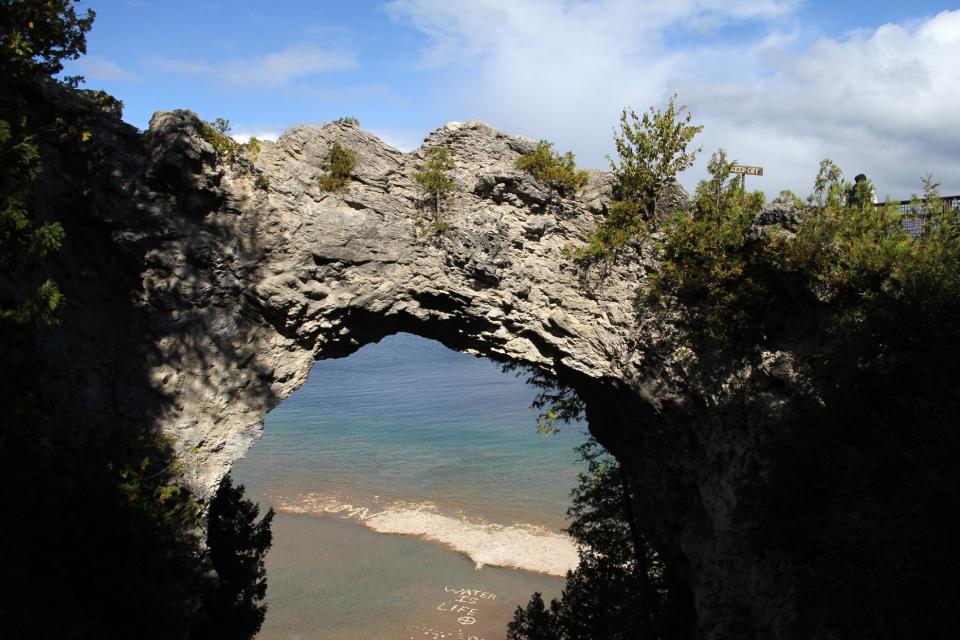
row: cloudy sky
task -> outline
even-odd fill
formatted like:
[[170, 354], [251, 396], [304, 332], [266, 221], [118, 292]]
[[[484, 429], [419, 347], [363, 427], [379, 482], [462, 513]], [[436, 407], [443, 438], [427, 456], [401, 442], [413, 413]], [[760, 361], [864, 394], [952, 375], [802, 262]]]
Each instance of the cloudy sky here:
[[661, 107], [674, 92], [706, 129], [698, 139], [704, 151], [696, 166], [680, 179], [691, 188], [701, 176], [709, 153], [721, 146], [740, 162], [764, 167], [765, 175], [748, 181], [772, 196], [786, 187], [806, 196], [820, 159], [833, 158], [850, 178], [861, 171], [873, 178], [881, 197], [908, 198], [928, 172], [941, 181], [944, 193], [960, 192], [960, 4], [928, 0], [835, 2], [814, 0], [510, 0], [274, 1], [88, 0], [79, 4], [98, 12], [85, 57], [66, 70], [87, 77], [86, 87], [105, 89], [125, 102], [125, 120], [144, 129], [154, 111], [188, 107], [207, 119], [228, 117], [236, 134], [275, 137], [294, 123], [318, 123], [348, 115], [404, 151], [417, 147], [428, 132], [451, 120], [479, 119], [507, 132], [554, 141], [558, 150], [573, 150], [581, 167], [605, 168], [620, 110]]

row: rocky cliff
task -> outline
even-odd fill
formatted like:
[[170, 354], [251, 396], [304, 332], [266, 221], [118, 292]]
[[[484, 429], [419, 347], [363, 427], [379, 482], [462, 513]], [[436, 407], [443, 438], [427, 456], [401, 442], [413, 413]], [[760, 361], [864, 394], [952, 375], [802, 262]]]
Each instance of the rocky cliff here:
[[[398, 330], [433, 338], [454, 349], [533, 367], [575, 388], [584, 401], [592, 432], [623, 461], [636, 489], [639, 524], [661, 552], [696, 610], [698, 638], [790, 637], [791, 594], [780, 585], [778, 560], [758, 557], [743, 539], [744, 524], [737, 511], [766, 433], [765, 407], [735, 413], [706, 411], [689, 400], [684, 372], [691, 355], [673, 340], [669, 322], [638, 305], [647, 270], [657, 268], [650, 253], [637, 247], [614, 264], [585, 270], [572, 263], [563, 247], [583, 242], [605, 211], [614, 179], [595, 172], [580, 195], [563, 197], [513, 166], [535, 143], [476, 122], [447, 124], [430, 135], [419, 150], [404, 154], [351, 124], [294, 127], [253, 157], [224, 163], [200, 134], [200, 121], [190, 112], [157, 113], [143, 135], [106, 113], [89, 123], [93, 136], [86, 151], [44, 172], [49, 208], [66, 221], [67, 241], [59, 266], [71, 334], [49, 342], [45, 366], [79, 411], [153, 420], [173, 439], [191, 485], [205, 497], [260, 433], [264, 415], [304, 382], [315, 359], [342, 356]], [[446, 204], [451, 230], [438, 237], [423, 227], [422, 193], [414, 179], [428, 149], [439, 144], [454, 151], [456, 189]], [[320, 190], [315, 179], [333, 142], [355, 151], [357, 160], [350, 187], [340, 195]], [[788, 375], [773, 353], [768, 370], [756, 373], [773, 381]], [[764, 400], [772, 411], [778, 399], [771, 390]]]

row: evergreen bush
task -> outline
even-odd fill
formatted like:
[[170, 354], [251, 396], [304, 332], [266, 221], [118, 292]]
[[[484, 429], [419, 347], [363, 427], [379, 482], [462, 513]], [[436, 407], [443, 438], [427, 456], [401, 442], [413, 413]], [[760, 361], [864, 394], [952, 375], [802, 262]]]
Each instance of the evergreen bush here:
[[540, 181], [563, 193], [579, 191], [588, 181], [589, 175], [587, 171], [576, 169], [574, 154], [569, 151], [562, 155], [552, 150], [553, 144], [545, 140], [541, 140], [534, 151], [530, 154], [520, 155], [515, 164], [516, 168], [530, 173]]
[[633, 110], [625, 109], [620, 115], [621, 132], [614, 139], [618, 155], [617, 161], [610, 159], [610, 164], [617, 181], [609, 211], [586, 245], [574, 251], [575, 258], [583, 262], [612, 258], [617, 250], [640, 237], [663, 210], [663, 201], [677, 174], [691, 167], [700, 148], [688, 150], [693, 139], [702, 129], [702, 125], [691, 125], [692, 116], [683, 105], [676, 105], [675, 95], [670, 98], [666, 109], [662, 111], [652, 108], [640, 118]]
[[445, 215], [445, 201], [448, 194], [452, 192], [455, 186], [455, 182], [449, 174], [454, 165], [453, 152], [446, 147], [432, 147], [427, 153], [427, 161], [422, 171], [414, 174], [415, 179], [423, 191], [425, 198], [425, 203], [430, 210], [430, 224], [434, 235], [442, 235], [450, 230], [450, 225]]
[[318, 183], [322, 190], [332, 192], [342, 192], [348, 187], [356, 162], [356, 153], [342, 146], [337, 142], [333, 142], [322, 167], [326, 173], [317, 177]]

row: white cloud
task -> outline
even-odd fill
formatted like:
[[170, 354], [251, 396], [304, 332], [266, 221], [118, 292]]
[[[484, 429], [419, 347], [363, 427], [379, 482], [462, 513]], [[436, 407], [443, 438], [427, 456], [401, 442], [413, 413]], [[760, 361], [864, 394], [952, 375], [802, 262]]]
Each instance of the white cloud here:
[[160, 57], [151, 57], [144, 60], [145, 64], [161, 72], [211, 76], [227, 86], [241, 86], [249, 89], [282, 87], [297, 79], [324, 72], [352, 69], [358, 65], [353, 52], [321, 49], [310, 45], [296, 45], [284, 50], [271, 53], [255, 58], [234, 60], [221, 64], [214, 64], [203, 61], [180, 60]]
[[670, 2], [638, 2], [634, 0], [607, 0], [585, 1], [533, 0], [521, 3], [510, 0], [475, 0], [469, 3], [451, 3], [445, 0], [394, 0], [387, 5], [387, 10], [394, 18], [409, 22], [429, 36], [431, 44], [424, 53], [423, 62], [428, 67], [441, 66], [456, 60], [486, 55], [501, 56], [519, 53], [560, 54], [564, 59], [602, 54], [628, 54], [646, 49], [667, 28], [676, 26], [701, 29], [714, 28], [739, 20], [768, 19], [788, 14], [797, 6], [797, 0], [748, 0], [737, 2], [718, 0], [674, 0]]
[[[623, 106], [640, 110], [663, 103], [676, 90], [706, 128], [701, 140], [706, 154], [721, 145], [742, 161], [765, 166], [765, 177], [751, 180], [772, 195], [785, 187], [807, 194], [819, 161], [830, 156], [851, 174], [863, 171], [876, 181], [879, 193], [905, 197], [919, 186], [919, 176], [929, 171], [940, 177], [946, 190], [960, 192], [960, 128], [955, 125], [960, 95], [960, 11], [946, 11], [934, 17], [852, 33], [844, 38], [811, 40], [793, 12], [798, 3], [769, 0], [735, 3], [710, 0], [644, 3], [621, 0], [508, 2], [504, 0], [480, 0], [464, 5], [435, 0], [397, 0], [388, 6], [391, 15], [418, 28], [428, 39], [420, 62], [427, 68], [447, 68], [454, 79], [445, 92], [455, 118], [478, 117], [510, 132], [554, 140], [559, 148], [574, 150], [583, 165], [605, 168], [604, 154], [612, 152], [612, 129]], [[705, 157], [684, 181], [690, 187], [702, 173]], [[721, 27], [738, 27], [750, 24], [731, 42]]]
[[226, 66], [222, 77], [227, 84], [257, 87], [277, 87], [286, 85], [292, 80], [322, 72], [344, 70], [355, 68], [357, 64], [354, 54], [347, 52], [325, 50], [303, 44], [282, 51], [268, 54], [259, 58], [237, 61]]
[[231, 133], [230, 137], [237, 142], [242, 144], [247, 142], [254, 137], [261, 141], [265, 140], [274, 142], [278, 140], [280, 134], [273, 130], [241, 130], [235, 133]]
[[[803, 187], [811, 185], [817, 159], [830, 157], [852, 174], [863, 171], [873, 178], [880, 193], [906, 198], [919, 188], [919, 176], [929, 171], [939, 176], [948, 190], [960, 192], [960, 129], [956, 125], [960, 95], [960, 11], [942, 13], [911, 28], [887, 24], [870, 33], [859, 32], [844, 40], [821, 39], [801, 52], [790, 53], [773, 48], [757, 50], [754, 65], [759, 68], [767, 57], [771, 73], [760, 82], [688, 83], [682, 90], [706, 117], [710, 141], [744, 149], [741, 153], [762, 157], [776, 168], [781, 152], [791, 165], [801, 161], [807, 165]], [[792, 176], [800, 167], [790, 165], [782, 176]], [[784, 149], [786, 140], [797, 148]]]
[[[429, 0], [405, 0], [390, 4], [390, 11], [396, 18], [407, 20], [427, 35], [429, 42], [420, 61], [425, 68], [454, 67], [458, 72], [447, 99], [458, 104], [448, 119], [480, 118], [502, 128], [534, 137], [547, 137], [572, 147], [599, 166], [610, 137], [610, 128], [620, 108], [643, 95], [641, 105], [656, 102], [677, 61], [671, 56], [653, 55], [656, 45], [652, 23], [670, 23], [642, 4], [630, 2], [570, 3], [477, 1], [465, 5]], [[669, 13], [674, 12], [673, 3], [663, 3]]]
[[122, 69], [118, 64], [98, 56], [86, 56], [79, 59], [75, 64], [85, 78], [92, 80], [123, 82], [138, 82], [142, 79], [136, 74]]
[[421, 145], [426, 136], [424, 132], [410, 129], [372, 129], [371, 132], [387, 144], [405, 153], [415, 150]]

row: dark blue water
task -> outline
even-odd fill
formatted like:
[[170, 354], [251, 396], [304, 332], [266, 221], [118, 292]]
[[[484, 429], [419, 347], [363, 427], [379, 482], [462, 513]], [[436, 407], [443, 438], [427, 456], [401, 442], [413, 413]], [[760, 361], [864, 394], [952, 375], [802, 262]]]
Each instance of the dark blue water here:
[[[496, 567], [474, 568], [491, 546], [497, 556], [502, 546], [535, 564], [553, 553], [514, 535], [532, 525], [557, 533], [565, 524], [565, 513], [579, 468], [574, 447], [583, 442], [582, 425], [571, 425], [548, 439], [536, 432], [536, 415], [528, 409], [537, 391], [493, 362], [448, 350], [438, 343], [400, 333], [366, 347], [346, 359], [317, 362], [306, 384], [266, 417], [264, 436], [234, 468], [234, 478], [247, 485], [248, 495], [278, 508], [275, 545], [268, 562], [270, 612], [260, 638], [392, 638], [427, 637], [434, 631], [449, 638], [500, 637], [513, 608], [537, 589], [556, 596], [563, 580], [534, 573]], [[476, 589], [494, 594], [468, 625], [444, 618], [443, 603], [435, 600], [451, 593], [447, 588]], [[372, 600], [382, 603], [373, 619], [365, 608], [345, 605]], [[368, 516], [385, 513], [400, 519], [386, 524]], [[411, 533], [414, 537], [376, 533], [379, 529]], [[394, 597], [401, 584], [404, 597]]]

